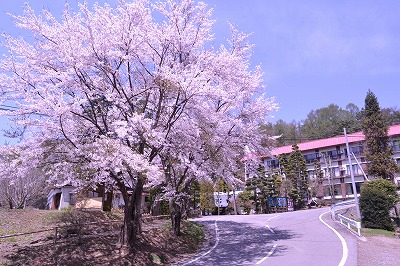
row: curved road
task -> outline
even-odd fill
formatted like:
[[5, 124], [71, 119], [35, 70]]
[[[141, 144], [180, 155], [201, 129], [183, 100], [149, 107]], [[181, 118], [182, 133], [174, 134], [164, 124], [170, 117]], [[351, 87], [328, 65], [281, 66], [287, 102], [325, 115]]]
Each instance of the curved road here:
[[193, 220], [208, 227], [212, 236], [209, 246], [196, 256], [180, 264], [184, 266], [207, 265], [272, 265], [336, 265], [357, 266], [357, 237], [330, 219], [329, 208], [321, 208], [301, 211], [271, 214], [245, 215], [207, 216]]

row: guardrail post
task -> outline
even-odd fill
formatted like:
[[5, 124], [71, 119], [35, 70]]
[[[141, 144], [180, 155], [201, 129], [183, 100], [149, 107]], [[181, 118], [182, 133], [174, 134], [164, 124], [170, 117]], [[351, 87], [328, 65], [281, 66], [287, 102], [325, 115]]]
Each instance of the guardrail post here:
[[54, 243], [55, 245], [57, 242], [58, 228], [59, 227], [55, 227]]
[[338, 216], [341, 225], [346, 225], [347, 223], [347, 228], [355, 233], [355, 229], [354, 231], [351, 227], [351, 225], [358, 229], [357, 230], [358, 236], [361, 236], [361, 230], [360, 232], [361, 227], [361, 223], [346, 217], [339, 214]]

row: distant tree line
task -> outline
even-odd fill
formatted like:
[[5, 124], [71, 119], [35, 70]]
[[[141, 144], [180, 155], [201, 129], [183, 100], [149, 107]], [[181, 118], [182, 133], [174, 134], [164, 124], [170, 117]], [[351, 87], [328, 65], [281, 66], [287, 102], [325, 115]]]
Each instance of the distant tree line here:
[[[261, 126], [269, 135], [280, 136], [275, 143], [276, 146], [283, 146], [290, 145], [305, 141], [332, 137], [343, 134], [343, 128], [346, 128], [347, 133], [353, 133], [358, 131], [362, 131], [362, 121], [365, 114], [364, 108], [361, 109], [353, 103], [349, 103], [344, 110], [336, 104], [334, 104], [315, 110], [311, 110], [305, 119], [299, 122], [294, 120], [290, 122], [283, 121], [281, 119], [274, 123], [268, 123]], [[400, 124], [400, 110], [393, 107], [391, 108], [383, 108], [380, 110], [383, 118], [388, 125], [393, 125]]]

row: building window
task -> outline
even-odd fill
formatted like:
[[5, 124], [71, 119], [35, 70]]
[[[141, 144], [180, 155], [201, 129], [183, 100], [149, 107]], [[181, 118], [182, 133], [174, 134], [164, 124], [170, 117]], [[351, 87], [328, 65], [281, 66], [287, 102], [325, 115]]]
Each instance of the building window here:
[[[357, 157], [362, 156], [363, 154], [363, 146], [357, 146], [353, 147], [350, 147], [350, 152], [352, 153]], [[347, 154], [347, 149], [346, 151], [346, 156]]]
[[340, 184], [336, 185], [334, 187], [334, 195], [336, 196], [340, 196], [342, 195], [342, 191], [341, 186]]
[[348, 183], [346, 185], [346, 195], [353, 195], [353, 191], [352, 184]]
[[357, 182], [359, 183], [355, 183], [357, 192], [357, 194], [360, 194], [361, 192], [361, 187], [363, 184], [363, 182]]
[[334, 177], [336, 177], [340, 176], [339, 169], [338, 167], [332, 167], [331, 170]]
[[324, 169], [323, 174], [324, 178], [330, 177], [331, 178], [335, 177], [336, 175], [337, 170], [338, 172], [338, 168], [336, 167], [333, 167], [329, 168], [324, 168], [323, 171]]
[[315, 171], [313, 170], [309, 170], [308, 172], [308, 176], [310, 179], [314, 179], [315, 177]]
[[89, 191], [88, 193], [88, 197], [91, 198], [95, 198], [99, 197], [99, 193], [94, 191]]
[[330, 191], [329, 186], [324, 186], [323, 188], [324, 192], [324, 196], [327, 197], [327, 196], [331, 196], [330, 193]]
[[326, 155], [330, 157], [332, 159], [338, 159], [340, 157], [338, 151], [336, 150], [332, 150], [327, 152], [326, 151]]
[[278, 168], [279, 166], [279, 160], [267, 160], [266, 162], [267, 168], [274, 169]]
[[320, 154], [318, 153], [313, 153], [315, 154], [311, 154], [305, 155], [303, 156], [306, 161], [307, 165], [308, 164], [312, 163], [320, 157]]
[[393, 141], [391, 144], [393, 151], [400, 151], [400, 140], [395, 140], [397, 141]]
[[[353, 173], [354, 175], [358, 175], [362, 174], [362, 173], [358, 165], [359, 164], [354, 164], [352, 165]], [[349, 165], [347, 165], [347, 173], [351, 174]]]

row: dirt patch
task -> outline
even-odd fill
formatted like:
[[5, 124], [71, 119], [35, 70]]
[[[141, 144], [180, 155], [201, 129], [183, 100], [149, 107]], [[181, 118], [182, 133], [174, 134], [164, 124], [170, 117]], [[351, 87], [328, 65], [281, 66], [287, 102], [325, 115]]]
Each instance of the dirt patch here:
[[[56, 244], [54, 240], [54, 231], [44, 232], [36, 234], [11, 238], [0, 239], [0, 265], [135, 265], [139, 266], [163, 264], [172, 264], [183, 260], [193, 255], [202, 244], [201, 231], [189, 222], [185, 222], [182, 227], [182, 235], [178, 237], [174, 236], [170, 229], [170, 220], [151, 220], [143, 223], [143, 233], [135, 250], [131, 252], [118, 244], [120, 224], [113, 224], [106, 226], [93, 226], [84, 229], [80, 237], [73, 233], [69, 234], [66, 230], [59, 233]], [[13, 233], [33, 231], [54, 226], [54, 218], [48, 216], [59, 214], [46, 211], [26, 210], [22, 211], [8, 211], [0, 210], [0, 231], [2, 235]], [[105, 221], [116, 218], [104, 217], [104, 213], [100, 212], [95, 214]]]
[[396, 265], [400, 265], [400, 252], [399, 248], [400, 244], [400, 238], [394, 238], [383, 236], [369, 236], [364, 240], [358, 240], [358, 265], [362, 266], [377, 265], [389, 265], [387, 266]]
[[[392, 265], [400, 265], [400, 249], [399, 251], [400, 243], [400, 227], [397, 227], [395, 232], [391, 232], [382, 230], [381, 235], [371, 235], [370, 229], [362, 229], [365, 233], [363, 237], [358, 240], [358, 265], [362, 266], [377, 265], [391, 266]], [[352, 208], [343, 209], [336, 212], [339, 213], [347, 217], [355, 220], [357, 216], [356, 212], [355, 207], [350, 207]], [[396, 207], [399, 209], [399, 206]]]

